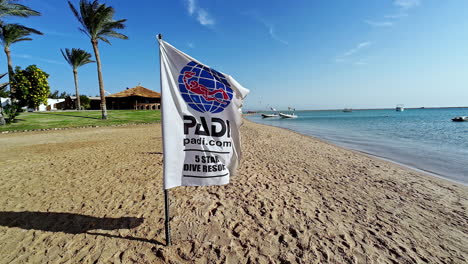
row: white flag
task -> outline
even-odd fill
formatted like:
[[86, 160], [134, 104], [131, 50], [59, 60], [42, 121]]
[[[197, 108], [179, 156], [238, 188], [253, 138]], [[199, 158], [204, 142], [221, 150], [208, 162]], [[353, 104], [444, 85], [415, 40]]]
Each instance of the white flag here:
[[234, 174], [238, 165], [240, 157], [240, 133], [239, 128], [242, 122], [241, 109], [244, 98], [249, 92], [230, 76], [219, 72], [199, 62], [160, 39], [160, 54], [163, 140], [164, 158], [164, 188], [168, 189], [179, 186], [196, 186], [221, 185], [229, 183], [230, 176]]

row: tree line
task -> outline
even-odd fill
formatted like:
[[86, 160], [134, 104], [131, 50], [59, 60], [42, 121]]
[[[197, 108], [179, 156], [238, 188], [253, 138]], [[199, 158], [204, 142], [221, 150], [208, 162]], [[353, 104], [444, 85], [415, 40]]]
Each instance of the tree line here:
[[[81, 97], [79, 92], [78, 77], [78, 68], [89, 63], [96, 63], [99, 91], [101, 101], [102, 119], [107, 119], [107, 114], [104, 85], [99, 47], [100, 40], [111, 45], [109, 38], [129, 39], [126, 35], [120, 33], [117, 31], [125, 28], [126, 19], [114, 19], [115, 11], [113, 7], [101, 3], [97, 0], [92, 1], [86, 0], [80, 0], [76, 7], [70, 0], [68, 2], [71, 12], [80, 24], [79, 30], [89, 38], [94, 54], [94, 59], [90, 53], [83, 49], [79, 48], [66, 48], [60, 50], [64, 58], [71, 67], [73, 73], [77, 102], [76, 104], [77, 110], [81, 110]], [[44, 94], [48, 86], [47, 79], [48, 75], [34, 65], [32, 65], [22, 71], [18, 66], [14, 71], [11, 55], [11, 46], [16, 43], [24, 41], [32, 41], [31, 35], [43, 35], [43, 33], [35, 29], [16, 23], [8, 23], [3, 20], [9, 17], [21, 17], [26, 18], [32, 16], [41, 16], [40, 12], [21, 4], [19, 0], [0, 0], [0, 40], [7, 58], [7, 66], [8, 82], [0, 84], [0, 95], [9, 93], [8, 94], [14, 104], [25, 97], [25, 93], [35, 103], [40, 100], [44, 100]], [[39, 73], [43, 78], [39, 80], [33, 80], [29, 79], [24, 71], [34, 72], [32, 75], [36, 78]], [[3, 116], [4, 112], [0, 104], [0, 124], [4, 124], [5, 121]], [[0, 74], [0, 79], [7, 74]], [[48, 91], [45, 97], [49, 96], [50, 91]], [[8, 86], [10, 92], [5, 92]]]

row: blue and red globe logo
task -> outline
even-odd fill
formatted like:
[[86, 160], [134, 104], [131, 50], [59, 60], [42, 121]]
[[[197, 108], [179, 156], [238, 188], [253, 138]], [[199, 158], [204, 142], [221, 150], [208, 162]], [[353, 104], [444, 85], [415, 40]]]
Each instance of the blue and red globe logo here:
[[178, 79], [180, 92], [183, 98], [188, 105], [195, 110], [203, 113], [207, 112], [216, 113], [222, 112], [230, 103], [233, 96], [233, 91], [230, 86], [224, 75], [210, 68], [192, 61], [187, 64], [181, 71]]

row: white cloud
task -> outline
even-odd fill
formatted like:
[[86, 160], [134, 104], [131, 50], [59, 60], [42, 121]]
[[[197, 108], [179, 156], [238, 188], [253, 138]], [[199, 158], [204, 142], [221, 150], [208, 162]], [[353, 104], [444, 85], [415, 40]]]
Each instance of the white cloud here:
[[388, 21], [377, 21], [365, 20], [364, 22], [372, 26], [377, 27], [390, 27], [394, 25], [394, 22]]
[[189, 14], [192, 15], [194, 14], [196, 5], [195, 0], [187, 0], [187, 6]]
[[195, 15], [198, 22], [202, 25], [207, 26], [214, 25], [215, 21], [212, 17], [208, 12], [208, 11], [204, 9], [199, 7], [196, 2], [196, 0], [186, 0], [187, 2], [187, 10], [190, 15], [193, 16]]
[[398, 13], [386, 15], [383, 17], [390, 19], [396, 19], [406, 17], [409, 15], [406, 13], [401, 12], [399, 13]]
[[421, 1], [419, 0], [394, 0], [394, 5], [403, 9], [407, 10], [417, 6], [420, 5]]
[[365, 20], [364, 22], [372, 26], [377, 27], [390, 27], [394, 25], [396, 21], [404, 17], [408, 17], [408, 12], [409, 10], [418, 6], [421, 4], [421, 0], [394, 0], [393, 5], [398, 8], [398, 11], [392, 14], [385, 15], [384, 18], [387, 20], [383, 21], [379, 21]]
[[356, 54], [369, 47], [373, 45], [373, 42], [367, 41], [366, 42], [362, 42], [356, 45], [354, 48], [350, 49], [334, 59], [335, 63], [351, 63], [354, 65], [358, 65], [358, 66], [367, 64], [364, 60], [357, 58], [353, 56], [352, 55]]
[[60, 61], [54, 60], [38, 57], [32, 56], [28, 54], [12, 54], [13, 57], [30, 60], [35, 61], [40, 61], [48, 63], [63, 65], [65, 65], [65, 63]]
[[72, 35], [60, 32], [59, 32], [52, 30], [43, 29], [41, 30], [45, 35], [50, 36], [50, 35], [54, 36], [63, 37], [68, 37], [72, 36]]
[[355, 47], [349, 50], [344, 53], [343, 57], [347, 57], [352, 55], [360, 51], [361, 50], [370, 46], [374, 43], [370, 42], [363, 42], [361, 43], [360, 43]]
[[267, 30], [267, 31], [271, 38], [285, 45], [289, 45], [289, 42], [281, 38], [276, 34], [275, 27], [270, 23], [269, 23], [263, 19], [255, 12], [244, 12], [243, 14], [248, 16], [252, 18], [262, 24]]
[[21, 58], [25, 59], [29, 59], [33, 57], [32, 56], [27, 54], [13, 54], [13, 57]]
[[271, 25], [269, 25], [265, 24], [265, 25], [268, 29], [269, 34], [274, 40], [278, 41], [283, 44], [285, 45], [289, 45], [290, 44], [286, 41], [280, 38], [276, 35], [274, 27]]
[[198, 9], [198, 12], [197, 19], [201, 25], [213, 25], [215, 22], [213, 18], [211, 18], [211, 17], [207, 11], [203, 9]]

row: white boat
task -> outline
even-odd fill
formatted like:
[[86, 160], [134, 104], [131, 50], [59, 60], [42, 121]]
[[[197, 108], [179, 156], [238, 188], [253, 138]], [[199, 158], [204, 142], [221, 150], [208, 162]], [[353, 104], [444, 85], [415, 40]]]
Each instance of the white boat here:
[[293, 113], [291, 114], [279, 113], [279, 116], [282, 118], [297, 118], [298, 116]]
[[277, 117], [280, 115], [276, 114], [261, 114], [262, 118], [270, 118]]
[[290, 114], [288, 114], [282, 113], [280, 111], [279, 116], [282, 118], [297, 118], [298, 116], [294, 114], [295, 108], [289, 107], [288, 106], [288, 110], [293, 112]]
[[462, 122], [467, 121], [468, 123], [468, 116], [461, 116], [453, 118], [452, 117], [452, 121], [457, 122]]
[[273, 111], [273, 113], [269, 114], [262, 113], [262, 115], [261, 113], [262, 118], [271, 118], [280, 116], [275, 112], [278, 110], [274, 109], [276, 108], [270, 107], [271, 111]]
[[405, 108], [404, 105], [400, 104], [398, 105], [397, 105], [395, 110], [398, 112], [400, 112], [404, 111]]

